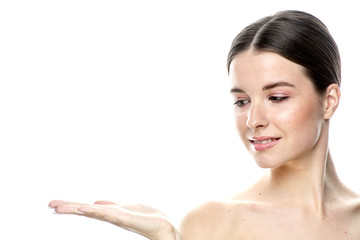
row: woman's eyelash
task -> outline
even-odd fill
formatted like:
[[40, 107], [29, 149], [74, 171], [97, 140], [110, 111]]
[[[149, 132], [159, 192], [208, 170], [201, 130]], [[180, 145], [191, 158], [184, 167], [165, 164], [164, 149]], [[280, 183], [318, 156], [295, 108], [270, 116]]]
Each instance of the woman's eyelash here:
[[269, 100], [273, 102], [281, 102], [286, 100], [290, 97], [286, 96], [273, 96], [269, 97]]
[[234, 102], [234, 106], [235, 105], [241, 108], [242, 107], [246, 105], [246, 104], [250, 102], [249, 100], [243, 99], [241, 100], [237, 100]]
[[[267, 99], [271, 101], [271, 102], [278, 103], [279, 103], [284, 101], [288, 99], [290, 97], [286, 96], [271, 96]], [[245, 106], [246, 104], [250, 103], [250, 100], [246, 99], [241, 99], [239, 100], [235, 100], [234, 105], [236, 105], [236, 106], [241, 108]]]

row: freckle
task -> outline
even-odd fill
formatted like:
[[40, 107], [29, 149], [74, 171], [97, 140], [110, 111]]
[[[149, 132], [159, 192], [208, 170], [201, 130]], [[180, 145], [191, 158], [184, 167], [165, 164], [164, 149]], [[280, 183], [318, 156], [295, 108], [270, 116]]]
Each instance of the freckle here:
[[345, 234], [347, 234], [346, 230], [344, 233]]
[[228, 210], [229, 214], [231, 211], [232, 210]]
[[323, 217], [323, 220], [325, 220], [325, 217]]
[[245, 221], [245, 219], [242, 219], [242, 221]]
[[259, 196], [260, 195], [263, 193], [259, 192]]

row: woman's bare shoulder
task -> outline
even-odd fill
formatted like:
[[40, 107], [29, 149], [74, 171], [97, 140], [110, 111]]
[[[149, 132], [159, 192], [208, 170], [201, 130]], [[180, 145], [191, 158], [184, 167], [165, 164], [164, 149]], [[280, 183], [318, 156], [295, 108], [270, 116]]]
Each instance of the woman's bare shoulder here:
[[247, 216], [252, 207], [255, 203], [251, 201], [229, 199], [231, 200], [219, 201], [209, 201], [191, 210], [183, 219], [180, 230], [184, 240], [190, 240], [194, 239], [198, 240], [225, 239], [238, 239], [245, 228], [244, 218]]
[[355, 229], [357, 229], [359, 237], [360, 235], [360, 197], [359, 195], [354, 193], [353, 197], [352, 198], [350, 202], [349, 200], [349, 204], [352, 214], [351, 214], [353, 217], [352, 221], [355, 226]]
[[353, 235], [357, 237], [356, 239], [359, 239], [360, 235], [360, 197], [358, 194], [354, 193], [353, 193], [351, 197], [345, 199], [347, 200], [345, 206], [346, 206], [344, 210], [342, 211], [348, 213], [349, 216], [351, 216], [351, 227], [353, 234]]
[[347, 211], [348, 210], [352, 212], [354, 214], [351, 214], [359, 218], [359, 223], [360, 221], [360, 195], [352, 190], [348, 188], [345, 188], [345, 190], [341, 195], [339, 203], [346, 208], [343, 209], [343, 211]]

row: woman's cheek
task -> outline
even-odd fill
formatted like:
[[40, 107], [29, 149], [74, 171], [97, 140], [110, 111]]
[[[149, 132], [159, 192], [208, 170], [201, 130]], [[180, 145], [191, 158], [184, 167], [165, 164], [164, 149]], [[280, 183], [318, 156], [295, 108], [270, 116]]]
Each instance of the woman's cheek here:
[[320, 132], [320, 122], [321, 118], [319, 115], [319, 111], [316, 104], [308, 105], [298, 105], [288, 109], [287, 111], [282, 111], [277, 114], [277, 122], [279, 127], [283, 130], [286, 135], [291, 136], [296, 139], [298, 143], [304, 142], [311, 143], [317, 140]]

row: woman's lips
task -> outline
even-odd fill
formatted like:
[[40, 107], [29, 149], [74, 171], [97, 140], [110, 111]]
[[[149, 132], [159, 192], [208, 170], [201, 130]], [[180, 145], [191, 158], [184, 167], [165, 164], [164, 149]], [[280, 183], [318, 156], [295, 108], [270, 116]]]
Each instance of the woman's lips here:
[[250, 139], [249, 139], [252, 145], [254, 146], [255, 150], [260, 151], [264, 151], [269, 149], [276, 145], [279, 142], [280, 138], [272, 137], [254, 137]]

